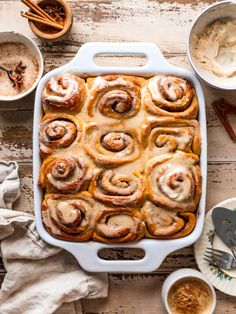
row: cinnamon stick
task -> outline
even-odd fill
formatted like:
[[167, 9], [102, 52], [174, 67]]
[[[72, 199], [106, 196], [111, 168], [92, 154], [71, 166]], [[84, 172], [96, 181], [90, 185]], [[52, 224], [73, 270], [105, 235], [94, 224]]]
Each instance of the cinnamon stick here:
[[57, 24], [55, 20], [49, 15], [39, 6], [31, 0], [21, 0], [21, 2], [27, 6], [40, 16], [49, 20], [55, 23], [56, 24]]
[[31, 4], [27, 2], [29, 1], [26, 0], [22, 0], [20, 1], [24, 4], [37, 14], [42, 17], [45, 18], [45, 15], [41, 13], [38, 9]]
[[[27, 12], [23, 14], [27, 14], [25, 15], [36, 18], [41, 19], [45, 21], [48, 21], [48, 19], [42, 17], [36, 14], [29, 12]], [[22, 11], [21, 14], [23, 13]], [[58, 24], [57, 22], [56, 24]]]
[[52, 27], [62, 30], [63, 28], [63, 26], [47, 20], [39, 17], [34, 17], [25, 13], [22, 12], [21, 15], [29, 20], [39, 23]]
[[236, 141], [236, 134], [228, 119], [228, 115], [232, 114], [236, 114], [236, 107], [232, 104], [226, 101], [226, 100], [222, 98], [218, 100], [217, 100], [212, 103], [212, 105], [215, 110], [218, 117], [221, 121], [226, 130], [233, 141]]

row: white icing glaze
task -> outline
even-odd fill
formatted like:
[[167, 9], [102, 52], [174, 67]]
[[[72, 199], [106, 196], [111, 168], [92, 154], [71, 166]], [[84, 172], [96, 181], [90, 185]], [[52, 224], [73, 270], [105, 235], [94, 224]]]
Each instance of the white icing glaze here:
[[195, 41], [194, 49], [192, 50], [194, 61], [200, 66], [219, 77], [228, 78], [232, 77], [236, 77], [236, 19], [230, 19], [226, 20], [216, 20], [213, 24], [206, 28], [204, 32], [196, 36]]
[[104, 217], [102, 221], [97, 226], [97, 230], [98, 230], [108, 237], [117, 237], [117, 235], [123, 236], [129, 233], [129, 232], [134, 233], [136, 233], [138, 228], [138, 219], [129, 215], [125, 213], [116, 213], [113, 215], [111, 215], [107, 217]]
[[156, 76], [152, 78], [151, 78], [148, 83], [148, 88], [152, 96], [153, 101], [154, 100], [157, 100], [161, 98], [162, 98], [162, 96], [159, 91], [158, 86], [158, 82], [161, 77], [157, 76]]
[[58, 80], [56, 77], [52, 77], [50, 80], [51, 91], [50, 89], [46, 89], [47, 95], [47, 99], [52, 102], [62, 103], [66, 100], [63, 98], [65, 98], [69, 97], [75, 93], [77, 93], [79, 88], [77, 80], [71, 79], [70, 74], [65, 74], [62, 79], [62, 84], [58, 84]]
[[100, 87], [103, 88], [105, 86], [109, 86], [113, 87], [117, 86], [117, 84], [123, 85], [124, 86], [131, 87], [134, 85], [130, 82], [125, 80], [121, 77], [117, 78], [116, 80], [110, 81], [106, 81], [103, 77], [99, 76], [92, 82], [91, 92], [96, 89]]
[[154, 223], [159, 223], [159, 217], [163, 215], [171, 216], [172, 217], [176, 216], [176, 212], [175, 211], [167, 210], [155, 205], [150, 202], [146, 202], [145, 209], [145, 211], [149, 214], [152, 219]]
[[166, 147], [166, 145], [168, 146], [168, 139], [174, 140], [176, 143], [176, 149], [178, 149], [185, 150], [187, 145], [190, 145], [190, 148], [194, 137], [195, 131], [194, 133], [194, 128], [189, 127], [185, 127], [181, 128], [175, 127], [171, 128], [171, 127], [166, 128], [164, 127], [154, 127], [151, 132], [149, 138], [153, 137], [154, 135], [154, 139], [158, 140], [158, 137], [162, 135], [167, 138], [167, 143], [166, 143], [162, 146], [155, 145], [157, 149], [162, 151], [168, 152], [168, 147]]
[[116, 228], [120, 226], [131, 229], [133, 227], [134, 223], [134, 221], [131, 216], [123, 214], [118, 214], [120, 215], [114, 215], [110, 217], [107, 224], [109, 227], [110, 228]]
[[53, 234], [57, 235], [61, 235], [61, 231], [60, 230], [52, 221], [50, 214], [51, 213], [47, 210], [48, 211], [42, 211], [42, 214], [43, 220], [46, 226], [50, 228]]
[[59, 212], [60, 213], [62, 222], [68, 224], [73, 223], [78, 217], [78, 210], [73, 206], [69, 204], [67, 203], [69, 202], [61, 202], [57, 205], [57, 209]]
[[[191, 180], [185, 175], [188, 173], [186, 167], [181, 166], [177, 166], [173, 168], [168, 168], [168, 169], [160, 178], [160, 182], [161, 188], [164, 192], [169, 198], [179, 202], [186, 201], [184, 200], [188, 199], [191, 194], [191, 187], [192, 185]], [[178, 182], [178, 184], [173, 190], [168, 183], [170, 179], [170, 177], [180, 173], [184, 175], [183, 180], [182, 182]]]
[[195, 181], [196, 171], [195, 166], [196, 160], [191, 158], [186, 158], [184, 154], [179, 152], [174, 154], [170, 159], [170, 154], [155, 157], [149, 161], [149, 167], [151, 166], [152, 171], [148, 179], [153, 189], [153, 193], [157, 195], [162, 196], [172, 201], [172, 204], [176, 203], [176, 205], [185, 207], [185, 205], [193, 205], [194, 203], [193, 197], [195, 190]]

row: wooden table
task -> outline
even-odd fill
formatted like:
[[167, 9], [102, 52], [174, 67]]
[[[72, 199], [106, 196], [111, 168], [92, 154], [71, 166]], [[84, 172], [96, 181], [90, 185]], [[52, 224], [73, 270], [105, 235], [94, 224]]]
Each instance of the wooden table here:
[[[0, 30], [4, 30], [9, 28], [26, 34], [35, 40], [43, 54], [45, 62], [45, 72], [60, 66], [71, 60], [83, 43], [95, 41], [148, 41], [156, 43], [160, 48], [170, 63], [189, 69], [191, 69], [186, 56], [186, 38], [192, 20], [205, 6], [217, 1], [173, 0], [160, 1], [150, 0], [91, 0], [69, 1], [74, 15], [74, 23], [69, 37], [62, 41], [50, 43], [39, 40], [30, 30], [26, 20], [20, 17], [20, 12], [26, 8], [19, 1], [7, 0], [0, 0]], [[160, 292], [162, 284], [168, 274], [180, 268], [187, 267], [196, 268], [192, 248], [189, 247], [178, 251], [168, 256], [160, 268], [152, 273], [141, 275], [130, 274], [119, 275], [109, 274], [110, 284], [109, 297], [105, 300], [83, 300], [84, 313], [92, 313], [159, 314], [163, 313], [160, 296]], [[21, 198], [17, 201], [15, 209], [33, 213], [32, 168], [32, 133], [34, 93], [26, 98], [20, 101], [7, 103], [0, 102], [0, 158], [4, 160], [17, 160], [20, 166], [21, 188]], [[224, 96], [229, 100], [234, 100], [236, 93], [217, 91], [204, 85], [207, 108], [208, 136], [208, 175], [207, 210], [219, 202], [228, 198], [236, 196], [236, 145], [230, 139], [211, 106], [212, 101], [220, 96]], [[217, 314], [236, 313], [236, 299], [217, 291]], [[128, 58], [122, 58], [122, 64], [141, 62]], [[0, 283], [4, 276], [4, 268], [0, 262]], [[108, 258], [117, 258], [119, 254], [111, 253], [106, 254]], [[112, 65], [115, 60], [107, 60]]]

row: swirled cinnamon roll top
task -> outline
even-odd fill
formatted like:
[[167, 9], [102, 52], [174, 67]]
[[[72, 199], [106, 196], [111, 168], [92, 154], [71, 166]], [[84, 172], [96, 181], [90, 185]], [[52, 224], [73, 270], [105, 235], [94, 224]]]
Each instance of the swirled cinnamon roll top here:
[[89, 179], [89, 167], [85, 161], [81, 158], [73, 157], [50, 157], [45, 159], [40, 169], [39, 184], [42, 188], [45, 188], [48, 193], [61, 193], [66, 194], [75, 193], [82, 189], [85, 189]]
[[143, 176], [139, 172], [127, 173], [128, 174], [123, 173], [118, 170], [102, 170], [97, 173], [90, 184], [89, 191], [93, 196], [96, 199], [109, 205], [118, 206], [136, 206], [140, 204], [144, 199], [145, 186], [145, 182]]
[[68, 195], [56, 194], [46, 194], [46, 195], [42, 204], [42, 214], [44, 223], [49, 233], [59, 238], [64, 240], [81, 241], [85, 241], [91, 238], [93, 233], [94, 227], [94, 210], [95, 202], [91, 196], [88, 192], [80, 192], [82, 193]]
[[148, 81], [147, 85], [143, 94], [143, 100], [146, 111], [154, 115], [161, 116], [167, 116], [177, 118], [182, 118], [193, 119], [197, 117], [198, 111], [198, 103], [195, 92], [190, 83], [186, 80], [179, 77], [158, 75], [153, 77]]
[[199, 160], [197, 155], [186, 153], [168, 154], [152, 158], [148, 162], [145, 171], [147, 186], [147, 197], [155, 204], [166, 209], [177, 211], [188, 211], [192, 212], [195, 211], [199, 202], [201, 194], [201, 173], [200, 168], [197, 164]]
[[82, 78], [76, 76], [69, 73], [64, 73], [66, 74], [59, 75], [51, 78], [47, 83], [43, 91], [42, 96], [42, 102], [43, 108], [45, 113], [52, 112], [60, 112], [74, 114], [79, 113], [84, 103], [86, 95], [85, 82]]
[[121, 207], [117, 208], [109, 208], [102, 206], [101, 207], [98, 213], [95, 217], [95, 230], [93, 236], [93, 240], [108, 243], [124, 243], [137, 240], [144, 236], [144, 224], [141, 218], [140, 212], [136, 209], [124, 208]]
[[188, 120], [169, 118], [151, 118], [149, 117], [143, 125], [142, 128], [142, 141], [144, 145], [148, 150], [150, 156], [153, 156], [162, 154], [175, 152], [179, 150], [189, 153], [200, 155], [201, 146], [200, 143], [200, 131], [199, 124], [197, 120]]
[[122, 125], [118, 123], [110, 124], [106, 124], [88, 123], [85, 127], [85, 135], [83, 139], [83, 148], [86, 153], [92, 158], [97, 165], [107, 167], [116, 167], [122, 164], [128, 163], [133, 161], [137, 159], [140, 155], [141, 148], [138, 134], [137, 130], [133, 129], [126, 128]]
[[90, 93], [87, 105], [89, 117], [99, 117], [103, 116], [108, 118], [119, 119], [127, 119], [132, 117], [136, 115], [140, 109], [141, 103], [141, 93], [140, 88], [145, 84], [145, 80], [139, 77], [118, 75], [109, 75], [93, 78], [88, 78], [87, 83]]
[[145, 236], [149, 238], [157, 238], [162, 239], [160, 238], [170, 239], [183, 237], [191, 233], [195, 226], [196, 221], [196, 217], [194, 213], [186, 212], [175, 212], [171, 210], [167, 210], [159, 207], [152, 203], [147, 201], [141, 210], [141, 214], [142, 218], [146, 225]]
[[82, 122], [78, 119], [73, 116], [67, 114], [60, 113], [56, 114], [46, 114], [43, 118], [40, 124], [39, 134], [40, 150], [40, 155], [44, 158], [53, 153], [54, 151], [70, 147], [74, 143], [80, 141], [82, 134]]

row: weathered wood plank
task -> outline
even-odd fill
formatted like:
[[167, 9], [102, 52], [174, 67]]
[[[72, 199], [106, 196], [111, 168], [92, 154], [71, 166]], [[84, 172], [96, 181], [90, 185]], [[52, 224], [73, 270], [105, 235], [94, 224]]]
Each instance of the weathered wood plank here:
[[[148, 314], [164, 314], [161, 299], [161, 287], [167, 275], [155, 274], [151, 274], [149, 275], [115, 275], [109, 276], [110, 284], [108, 299], [92, 300], [94, 301], [86, 300], [82, 301], [84, 313], [87, 314], [99, 314], [97, 313], [110, 314]], [[226, 295], [218, 291], [217, 294], [217, 307], [215, 313], [218, 314], [234, 314], [236, 310], [235, 298]]]
[[29, 213], [33, 214], [34, 212], [33, 197], [33, 189], [32, 168], [32, 164], [28, 164], [26, 163], [24, 164], [20, 164], [19, 171], [20, 180], [21, 184], [20, 183], [21, 194], [20, 198], [16, 201], [14, 207], [16, 210], [20, 210]]
[[[83, 300], [82, 302], [84, 314], [99, 314], [97, 313], [109, 314], [113, 313], [120, 314], [146, 314], [148, 309], [148, 314], [160, 314], [164, 313], [162, 307], [160, 295], [161, 287], [167, 275], [152, 274], [150, 275], [110, 275], [109, 278], [110, 286], [108, 299], [90, 300]], [[235, 298], [226, 295], [218, 291], [217, 292], [217, 303], [216, 314], [232, 314], [236, 312]], [[4, 276], [0, 273], [0, 287]]]
[[0, 115], [0, 150], [1, 158], [5, 160], [13, 159], [19, 161], [26, 162], [32, 160], [32, 131], [33, 115], [32, 111], [2, 111]]
[[[164, 313], [163, 310], [161, 300], [161, 288], [164, 281], [168, 274], [154, 273], [153, 274], [141, 275], [109, 275], [109, 294], [107, 299], [91, 300], [82, 300], [83, 310], [85, 314], [113, 313], [122, 314], [134, 314], [138, 313], [143, 314], [149, 313], [152, 314], [156, 313], [160, 314]], [[218, 291], [217, 292], [217, 303], [216, 314], [233, 314], [236, 310], [235, 298], [224, 294]], [[5, 275], [0, 272], [0, 287]]]
[[[167, 275], [155, 274], [151, 274], [147, 275], [109, 275], [109, 294], [107, 299], [89, 300], [82, 300], [83, 312], [85, 314], [127, 314], [137, 314], [135, 313], [144, 314], [160, 314], [164, 313], [161, 301], [161, 287]], [[217, 292], [217, 303], [216, 314], [234, 314], [236, 310], [235, 298], [224, 294], [218, 291]], [[0, 288], [4, 277], [4, 275], [0, 273]]]
[[[85, 314], [137, 314], [135, 313], [144, 314], [160, 314], [164, 313], [161, 301], [161, 287], [167, 275], [155, 274], [151, 274], [147, 275], [109, 275], [109, 294], [107, 299], [89, 300], [82, 300], [83, 312]], [[234, 297], [228, 296], [218, 291], [217, 292], [217, 303], [216, 314], [234, 314], [236, 310], [235, 299]], [[3, 280], [4, 275], [0, 273], [0, 287]]]
[[40, 48], [44, 52], [76, 52], [83, 42], [100, 41], [150, 41], [158, 43], [160, 47], [163, 51], [167, 51], [184, 52], [187, 33], [192, 20], [196, 15], [200, 11], [210, 3], [207, 1], [202, 2], [196, 1], [152, 1], [148, 0], [142, 1], [137, 0], [127, 1], [123, 0], [111, 1], [87, 1], [70, 1], [74, 17], [74, 23], [70, 35], [64, 40], [53, 43], [42, 41], [35, 36], [31, 31], [26, 20], [20, 17], [20, 12], [26, 10], [25, 6], [18, 1], [1, 1], [0, 21], [1, 19], [0, 30], [4, 30], [8, 22], [12, 21], [11, 26], [12, 30], [22, 32], [35, 39]]

